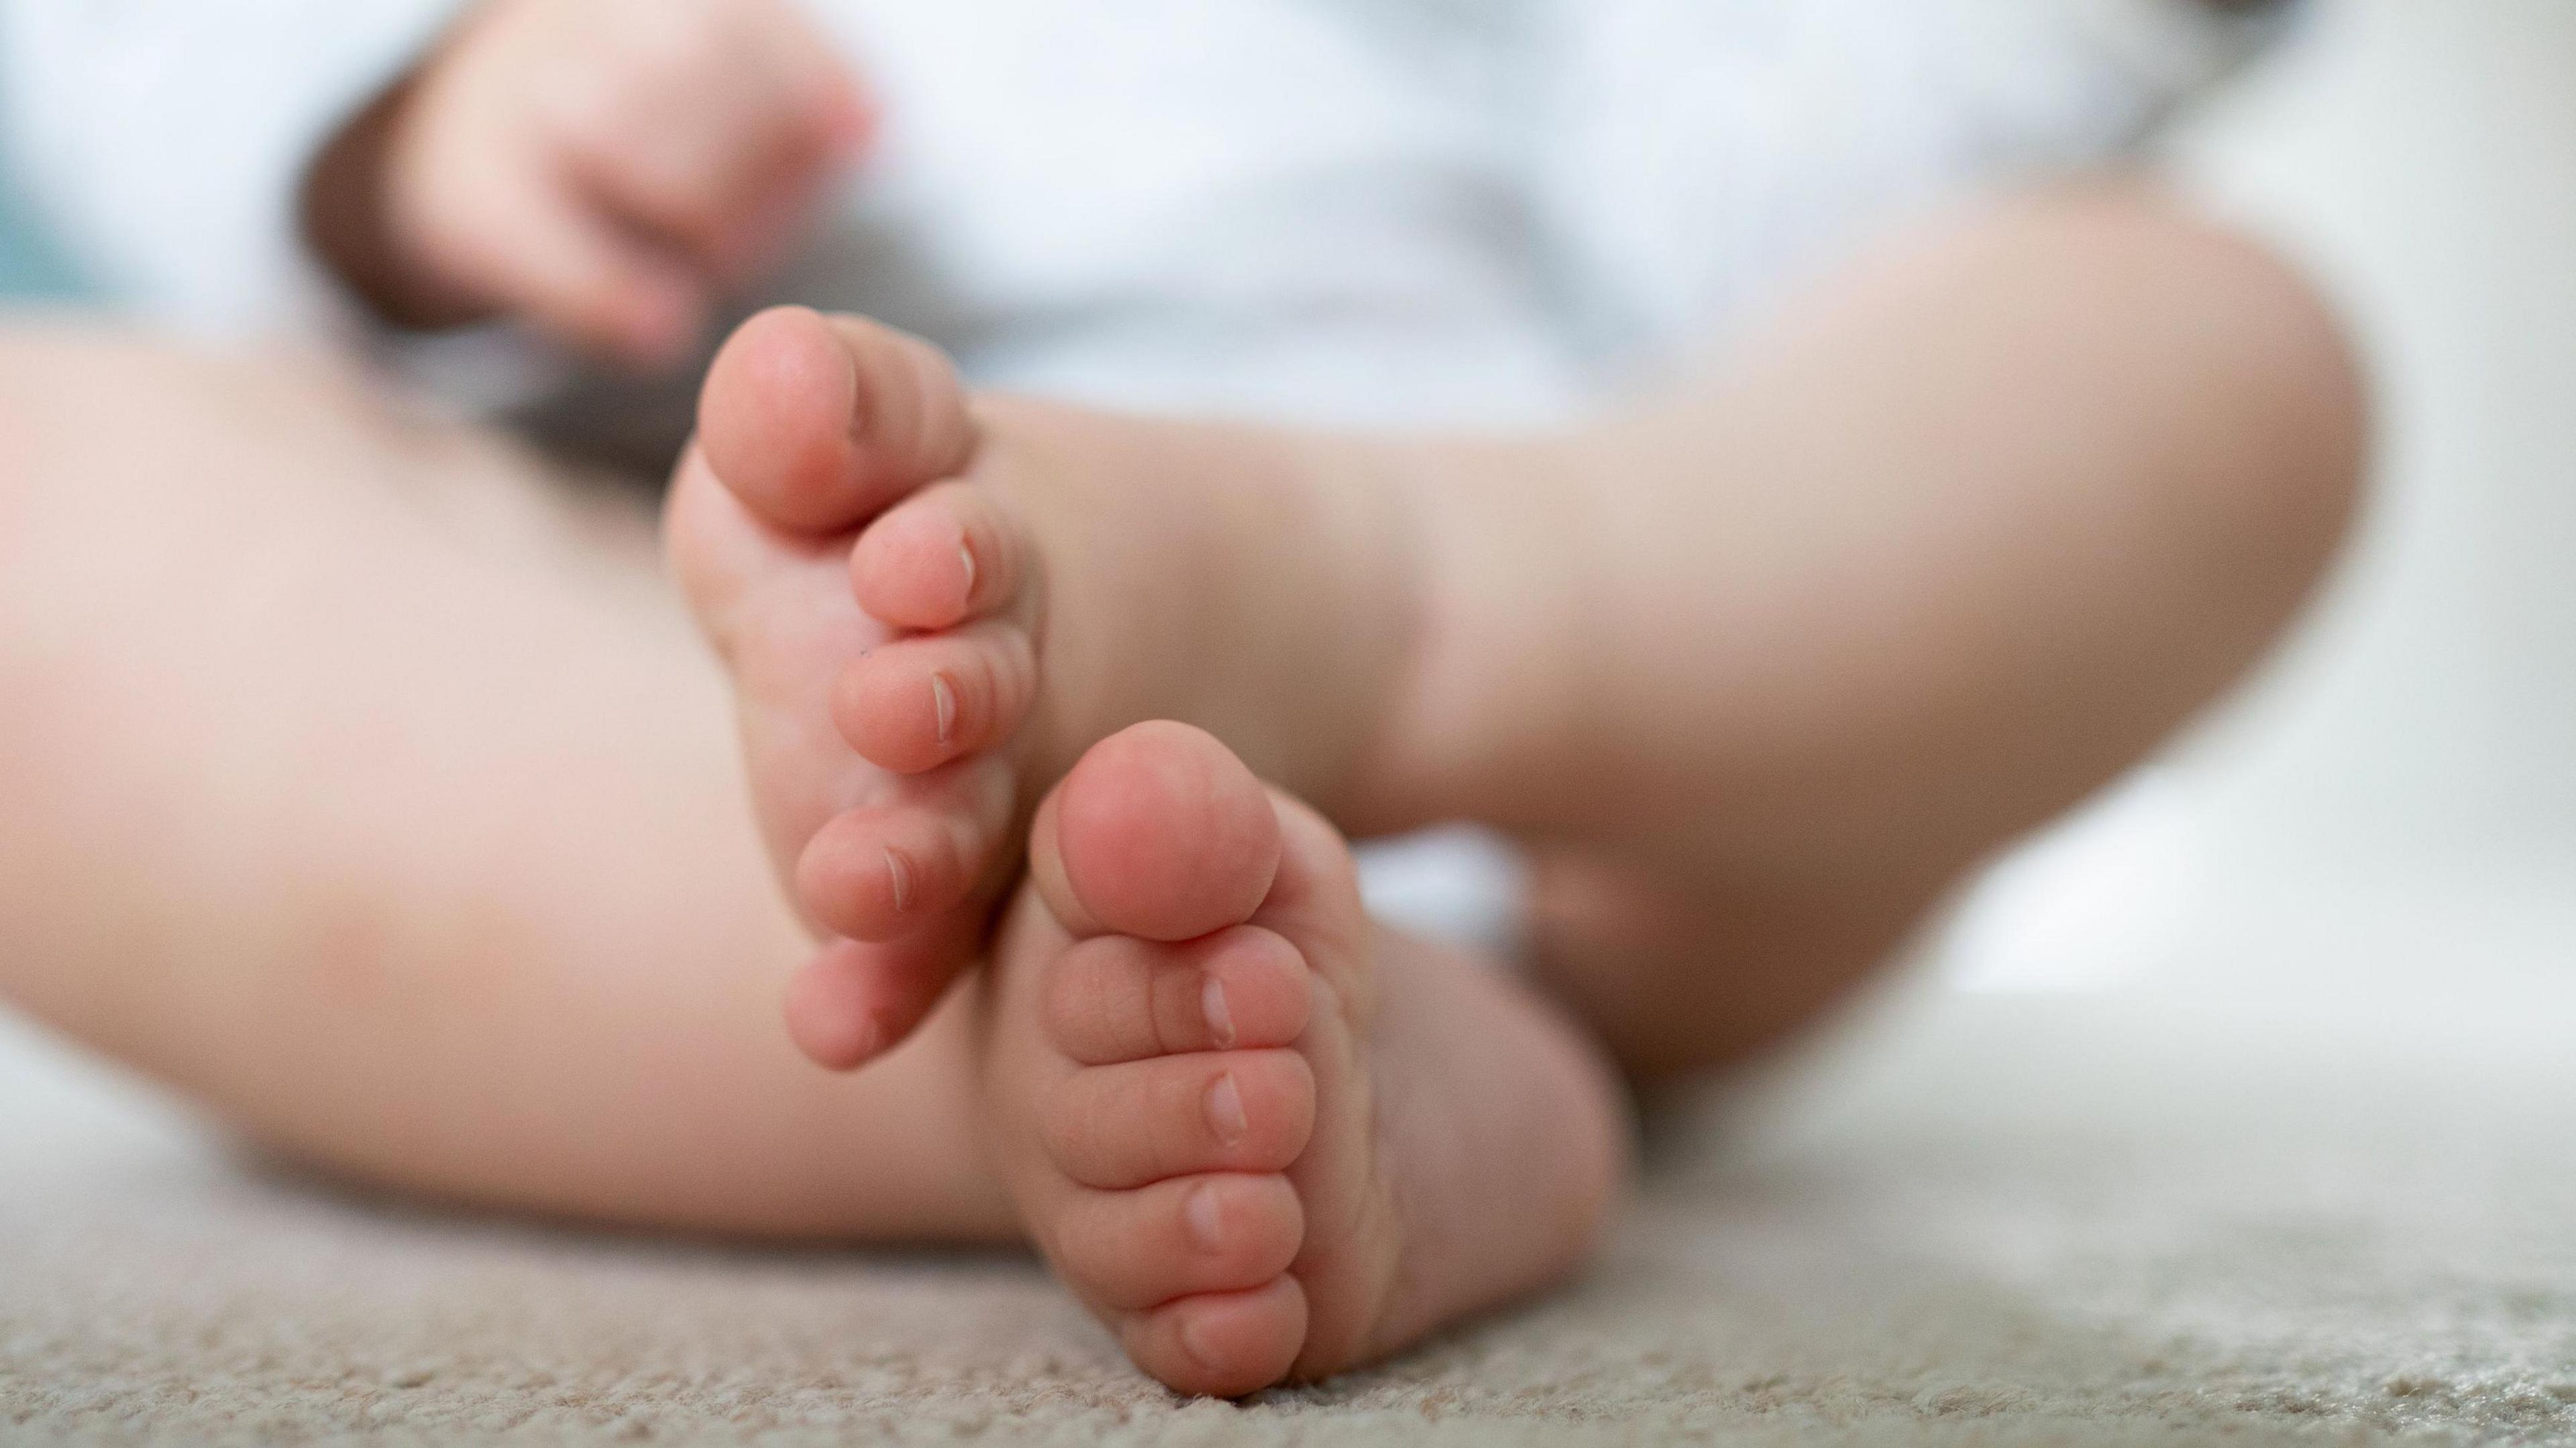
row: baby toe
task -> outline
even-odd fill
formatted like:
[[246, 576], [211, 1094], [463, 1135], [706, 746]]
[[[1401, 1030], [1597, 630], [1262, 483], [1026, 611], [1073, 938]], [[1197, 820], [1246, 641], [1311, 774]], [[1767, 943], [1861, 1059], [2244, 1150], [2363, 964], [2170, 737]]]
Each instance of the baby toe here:
[[1177, 1176], [1216, 1171], [1262, 1173], [1284, 1171], [1304, 1150], [1313, 1128], [1316, 1094], [1314, 1075], [1305, 1059], [1292, 1050], [1278, 1049], [1171, 1056], [1078, 1070], [1040, 1108], [1043, 1146], [1060, 1171], [1082, 1185], [1109, 1190], [1129, 1189]]
[[1168, 941], [1190, 940], [1249, 920], [1268, 894], [1280, 861], [1281, 831], [1271, 796], [1241, 761], [1210, 735], [1184, 724], [1156, 720], [1131, 727], [1092, 746], [1042, 806], [1031, 834], [1033, 877], [1059, 920], [1076, 936], [1116, 933]]
[[892, 801], [849, 810], [827, 822], [804, 847], [795, 871], [796, 894], [811, 918], [831, 931], [860, 941], [889, 941], [912, 935], [975, 895], [993, 865], [1011, 816], [1011, 772], [1002, 761], [990, 757], [903, 779]]
[[873, 617], [898, 628], [947, 629], [1004, 608], [1019, 596], [1029, 546], [1023, 531], [1001, 498], [987, 487], [955, 480], [929, 487], [893, 508], [866, 529], [851, 553], [852, 584], [858, 604]]
[[1283, 1381], [1295, 1365], [1306, 1335], [1309, 1311], [1302, 1284], [1284, 1275], [1263, 1286], [1242, 1292], [1188, 1296], [1128, 1319], [1121, 1327], [1122, 1343], [1138, 1366], [1177, 1392], [1218, 1396], [1240, 1396]]
[[1164, 1055], [1288, 1046], [1305, 1030], [1311, 1005], [1308, 968], [1301, 955], [1283, 937], [1247, 925], [1177, 946], [1109, 935], [1078, 943], [1050, 965], [1039, 1007], [1044, 1030], [1058, 1050], [1084, 1065], [1106, 1065]]
[[1080, 1189], [1055, 1218], [1047, 1235], [1048, 1256], [1076, 1292], [1094, 1305], [1116, 1311], [1140, 1311], [1189, 1294], [1239, 1291], [1264, 1285], [1288, 1269], [1303, 1244], [1303, 1209], [1295, 1190], [1279, 1175], [1209, 1174], [1168, 1180], [1130, 1191], [1099, 1192]]
[[906, 1038], [934, 1008], [959, 970], [971, 959], [981, 925], [972, 915], [959, 915], [905, 939], [883, 943], [837, 940], [826, 942], [791, 978], [782, 1011], [790, 1038], [807, 1058], [832, 1071], [854, 1070]]
[[1026, 631], [1014, 624], [990, 621], [953, 633], [917, 637], [882, 645], [843, 667], [831, 701], [836, 726], [855, 752], [880, 767], [899, 774], [917, 774], [1007, 742], [1023, 722], [1035, 696], [1038, 682], [1034, 650]]
[[926, 342], [858, 318], [829, 318], [804, 307], [778, 307], [756, 315], [732, 334], [710, 368], [699, 404], [699, 441], [717, 477], [751, 509], [776, 528], [827, 534], [855, 527], [913, 489], [956, 473], [971, 453], [972, 434], [962, 389], [945, 357]]

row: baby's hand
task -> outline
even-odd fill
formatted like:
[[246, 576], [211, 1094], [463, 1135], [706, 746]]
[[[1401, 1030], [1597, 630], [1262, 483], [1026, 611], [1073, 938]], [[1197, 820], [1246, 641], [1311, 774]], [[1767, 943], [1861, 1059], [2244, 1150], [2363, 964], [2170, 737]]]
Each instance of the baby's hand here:
[[788, 0], [484, 0], [417, 71], [342, 134], [317, 161], [305, 200], [314, 245], [392, 321], [432, 328], [514, 313], [575, 347], [638, 367], [674, 362], [699, 337], [718, 292], [747, 280], [791, 241], [835, 169], [851, 158], [870, 124], [859, 90], [822, 33]]

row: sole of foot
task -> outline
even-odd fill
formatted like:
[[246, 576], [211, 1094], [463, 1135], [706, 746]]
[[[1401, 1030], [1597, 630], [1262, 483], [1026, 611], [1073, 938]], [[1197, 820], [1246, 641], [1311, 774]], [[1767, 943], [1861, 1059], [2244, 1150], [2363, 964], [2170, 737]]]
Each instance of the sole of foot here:
[[[919, 1022], [980, 943], [1021, 823], [1009, 760], [968, 749], [1015, 725], [1010, 685], [1028, 674], [1025, 643], [998, 622], [937, 646], [911, 641], [906, 625], [978, 623], [1013, 599], [1007, 556], [973, 560], [950, 536], [938, 581], [905, 574], [907, 609], [872, 611], [852, 583], [852, 545], [870, 522], [886, 522], [971, 464], [977, 443], [964, 392], [944, 357], [926, 343], [865, 321], [782, 308], [746, 323], [717, 358], [701, 398], [698, 436], [681, 460], [665, 515], [665, 551], [698, 619], [732, 676], [753, 801], [765, 838], [824, 947], [791, 987], [788, 1026], [801, 1047], [823, 1065], [852, 1068], [898, 1042]], [[936, 648], [952, 692], [931, 733], [957, 743], [950, 762], [909, 754], [890, 769], [841, 737], [851, 670], [873, 657], [919, 661]], [[950, 615], [926, 611], [922, 591], [948, 587]]]
[[1347, 845], [1317, 813], [1266, 786], [1210, 735], [1160, 721], [1129, 728], [1092, 748], [1040, 807], [1031, 835], [1031, 877], [1008, 916], [992, 970], [978, 982], [988, 1113], [999, 1160], [1036, 1243], [1144, 1371], [1180, 1392], [1235, 1395], [1367, 1364], [1451, 1322], [1554, 1282], [1581, 1264], [1628, 1175], [1628, 1126], [1608, 1068], [1556, 1013], [1497, 973], [1450, 951], [1375, 927], [1363, 914]]
[[945, 358], [928, 344], [864, 320], [781, 307], [747, 321], [713, 363], [701, 400], [698, 439], [679, 467], [665, 530], [674, 570], [734, 678], [755, 805], [774, 856], [825, 947], [790, 989], [790, 1033], [818, 1062], [848, 1069], [902, 1040], [979, 950], [1011, 879], [1036, 801], [1094, 741], [1146, 718], [1199, 722], [1299, 788], [1326, 788], [1374, 738], [1382, 694], [1403, 658], [1404, 583], [1396, 495], [1365, 473], [1368, 454], [1255, 429], [1143, 420], [1013, 399], [970, 399]]

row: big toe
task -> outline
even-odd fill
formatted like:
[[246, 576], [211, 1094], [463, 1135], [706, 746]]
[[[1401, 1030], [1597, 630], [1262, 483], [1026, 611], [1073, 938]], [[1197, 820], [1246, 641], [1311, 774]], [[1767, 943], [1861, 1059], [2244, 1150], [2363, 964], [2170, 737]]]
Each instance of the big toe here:
[[1249, 920], [1269, 893], [1279, 868], [1283, 838], [1271, 796], [1246, 765], [1209, 734], [1186, 725], [1159, 720], [1133, 726], [1094, 745], [1042, 804], [1031, 834], [1033, 875], [1053, 914], [1076, 937], [1112, 933], [1163, 941], [1187, 941]]
[[914, 489], [961, 471], [971, 453], [973, 433], [962, 389], [947, 358], [931, 344], [859, 317], [830, 317], [802, 307], [777, 307], [756, 315], [735, 331], [713, 362], [699, 401], [699, 442], [714, 473], [750, 510], [777, 528], [830, 534], [859, 526]]

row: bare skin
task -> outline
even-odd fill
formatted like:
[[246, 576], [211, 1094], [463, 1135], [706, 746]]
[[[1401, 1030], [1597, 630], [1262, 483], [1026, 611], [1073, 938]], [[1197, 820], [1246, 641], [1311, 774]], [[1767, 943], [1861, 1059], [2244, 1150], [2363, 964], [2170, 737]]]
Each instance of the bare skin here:
[[[2133, 191], [2057, 195], [1935, 233], [1858, 271], [1712, 381], [1568, 437], [1508, 441], [1336, 439], [1132, 421], [963, 395], [917, 340], [788, 308], [747, 323], [716, 361], [670, 518], [671, 551], [737, 673], [771, 842], [812, 919], [847, 938], [803, 978], [792, 1023], [819, 1060], [846, 1067], [901, 1038], [967, 958], [1035, 800], [1092, 741], [1148, 717], [1199, 723], [1349, 831], [1373, 834], [1466, 817], [1513, 830], [1539, 847], [1548, 970], [1634, 1072], [1688, 1071], [1760, 1046], [1806, 1018], [1875, 959], [1982, 853], [2064, 808], [2154, 743], [2246, 666], [2297, 606], [2342, 532], [2358, 467], [2359, 397], [2334, 328], [2272, 260]], [[1802, 962], [1751, 991], [1707, 955], [1731, 937], [1754, 959]], [[816, 780], [856, 773], [866, 799], [825, 808]], [[2203, 285], [2166, 295], [2178, 256]]]
[[[751, 322], [717, 360], [669, 524], [672, 551], [738, 676], [756, 793], [793, 886], [814, 921], [841, 936], [800, 979], [790, 1025], [818, 1061], [847, 1068], [899, 1041], [968, 959], [1036, 801], [1090, 745], [1143, 718], [1200, 723], [1357, 829], [1479, 818], [1540, 842], [1549, 978], [1637, 1074], [1693, 1069], [1766, 1044], [1828, 1003], [1976, 854], [2077, 798], [2238, 671], [2296, 605], [2344, 523], [2359, 407], [2334, 334], [2259, 254], [2109, 192], [2040, 202], [1881, 264], [1717, 384], [1572, 437], [1510, 442], [1329, 440], [1147, 424], [967, 398], [922, 344], [859, 321], [784, 309]], [[1302, 1335], [1294, 1348], [1182, 1351], [1168, 1253], [1145, 1251], [1126, 1270], [1067, 1269], [1147, 1369], [1182, 1389], [1236, 1391], [1402, 1345], [1403, 1335], [1335, 1329], [1370, 1287], [1301, 1282], [1297, 1309], [1228, 1298], [1227, 1333]], [[1599, 1148], [1531, 1151], [1475, 1126], [1491, 1095], [1432, 1097], [1443, 1136], [1592, 1196]], [[1085, 1178], [1044, 1130], [994, 1140], [1031, 1231], [1057, 1255], [1058, 1177]], [[2152, 366], [2254, 304], [2247, 363], [2295, 380], [2247, 398], [2231, 380]], [[1111, 921], [1084, 891], [1044, 891], [1068, 931], [1183, 942], [1253, 917], [1255, 906], [1202, 881], [1217, 908], [1190, 928]], [[992, 1067], [995, 1114], [1065, 1110], [1062, 1075]], [[2179, 248], [2211, 284], [2182, 311], [2153, 289]], [[1451, 1309], [1471, 1295], [1400, 1259], [1389, 1271]], [[1303, 1242], [1368, 1254], [1371, 1229], [1306, 1224]], [[2294, 465], [2243, 444], [2278, 430], [2317, 441]], [[1330, 1161], [1367, 1127], [1287, 1132]], [[1038, 815], [1038, 861], [1088, 858]], [[2159, 310], [2095, 328], [2065, 322], [2155, 297]], [[1180, 847], [1225, 879], [1224, 849], [1179, 828]], [[1293, 1147], [1216, 1165], [1299, 1171]], [[1979, 422], [1955, 454], [1923, 454], [1966, 416]], [[1728, 978], [1726, 948], [1780, 954]], [[1529, 1253], [1526, 1280], [1562, 1268], [1557, 1254]], [[1102, 867], [1101, 890], [1154, 866]]]
[[601, 360], [650, 370], [691, 356], [720, 298], [756, 278], [788, 248], [831, 181], [859, 153], [874, 122], [862, 87], [801, 7], [783, 0], [477, 0], [429, 53], [324, 147], [307, 174], [302, 218], [315, 252], [382, 316], [407, 326], [439, 328], [506, 314]]
[[717, 358], [702, 401], [700, 442], [680, 464], [665, 529], [676, 572], [738, 678], [754, 795], [776, 856], [814, 921], [843, 938], [800, 979], [791, 1023], [801, 1044], [825, 1064], [849, 1068], [901, 1040], [982, 946], [995, 902], [1013, 880], [1034, 803], [1091, 744], [1132, 723], [1171, 717], [1215, 730], [1264, 778], [1335, 811], [1402, 661], [1403, 630], [1350, 625], [1409, 613], [1403, 502], [1367, 449], [1254, 429], [1126, 419], [1020, 399], [969, 399], [928, 346], [867, 322], [784, 308], [750, 321]]
[[979, 989], [990, 1150], [1032, 1237], [1147, 1371], [1180, 1391], [1239, 1393], [1372, 1360], [1459, 1316], [1553, 1280], [1580, 1260], [1624, 1174], [1624, 1111], [1608, 1069], [1569, 1021], [1457, 955], [1369, 927], [1340, 835], [1205, 732], [1159, 719], [1194, 719], [1327, 800], [1358, 774], [1411, 653], [1409, 630], [1360, 623], [1420, 616], [1406, 498], [1371, 445], [1106, 417], [1012, 400], [970, 405], [953, 375], [922, 343], [864, 322], [789, 309], [753, 320], [718, 359], [668, 516], [671, 554], [736, 677], [756, 802], [807, 912], [838, 939], [802, 974], [790, 1004], [795, 1039], [821, 1063], [853, 1068], [898, 1043], [982, 948], [996, 897], [1019, 879], [1024, 840], [1034, 865]]
[[1583, 1258], [1625, 1174], [1625, 1121], [1608, 1069], [1569, 1021], [1527, 992], [1457, 953], [1372, 926], [1362, 910], [1349, 851], [1320, 815], [1262, 785], [1207, 734], [1159, 722], [1130, 728], [1092, 748], [1038, 812], [1029, 875], [976, 990], [993, 1144], [1033, 1238], [1148, 1372], [1180, 1391], [1234, 1394], [1375, 1359], [1464, 1314], [1508, 1301], [1563, 1274]]
[[[1791, 326], [1744, 345], [1704, 386], [1568, 439], [1369, 444], [982, 404], [964, 487], [909, 477], [850, 513], [746, 532], [733, 596], [789, 587], [848, 626], [804, 640], [740, 614], [741, 713], [794, 725], [756, 766], [772, 844], [806, 855], [776, 801], [803, 798], [817, 837], [863, 797], [999, 760], [1017, 819], [1099, 740], [1146, 716], [1201, 723], [1255, 770], [1356, 833], [1457, 816], [1494, 820], [1542, 848], [1548, 983], [1629, 1072], [1648, 1075], [1734, 1060], [1816, 1014], [1971, 860], [2109, 777], [2236, 674], [2274, 635], [2328, 558], [2350, 503], [2360, 412], [2347, 356], [2308, 291], [2267, 257], [2127, 192], [2024, 201], [1910, 239], [1790, 309]], [[714, 677], [653, 573], [637, 519], [562, 501], [558, 477], [486, 436], [394, 418], [356, 388], [86, 336], [14, 336], [0, 353], [0, 796], [0, 990], [36, 1015], [180, 1087], [260, 1139], [358, 1176], [485, 1202], [651, 1224], [876, 1240], [1050, 1232], [1024, 1095], [987, 1069], [1013, 1012], [947, 1010], [867, 1072], [843, 1080], [805, 1069], [775, 1031], [774, 1000], [804, 938], [766, 879]], [[891, 746], [941, 734], [853, 747], [831, 716], [845, 674], [879, 676], [1004, 616], [1034, 620], [1025, 720], [930, 771]], [[1026, 564], [1009, 614], [965, 589], [966, 614], [877, 650], [849, 570], [861, 527], [972, 493], [1008, 500]], [[873, 1012], [944, 980], [977, 900], [1000, 901], [1022, 838], [1005, 824], [949, 911], [908, 890], [896, 913], [953, 914], [951, 941], [809, 971], [807, 1043], [862, 1056]], [[1289, 598], [1248, 622], [1220, 610], [1280, 580], [1218, 520], [1158, 554], [1114, 490], [1170, 477], [1267, 480], [1193, 492], [1364, 545], [1294, 559]], [[1156, 614], [1077, 587], [1063, 519], [1191, 611]], [[856, 873], [825, 860], [805, 891], [819, 924], [859, 926]], [[1399, 976], [1473, 989], [1388, 947], [1368, 955], [1395, 1024]], [[1278, 496], [1313, 466], [1388, 486]], [[748, 517], [749, 476], [682, 487]], [[1376, 528], [1362, 509], [1393, 498], [1439, 526]], [[1390, 1351], [1429, 1320], [1360, 1331], [1355, 1356]], [[1171, 659], [1242, 625], [1264, 650]], [[1240, 681], [1326, 706], [1315, 731]], [[1572, 1261], [1531, 1248], [1504, 1275], [1525, 1284]], [[1370, 547], [1392, 543], [1402, 569], [1382, 597]], [[1155, 639], [1140, 661], [1082, 640]]]
[[357, 380], [316, 364], [215, 362], [85, 327], [0, 338], [0, 798], [0, 995], [44, 1022], [165, 1082], [264, 1146], [366, 1181], [493, 1206], [684, 1229], [832, 1239], [1016, 1239], [1017, 1215], [983, 1157], [966, 1018], [956, 1015], [862, 1078], [817, 1073], [782, 1037], [776, 1001], [806, 937], [779, 899], [745, 801], [723, 682], [659, 571], [642, 499], [584, 488], [495, 436], [402, 414]]

